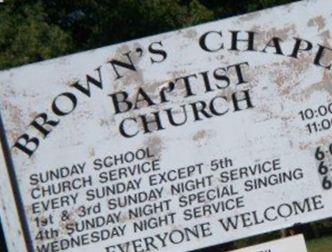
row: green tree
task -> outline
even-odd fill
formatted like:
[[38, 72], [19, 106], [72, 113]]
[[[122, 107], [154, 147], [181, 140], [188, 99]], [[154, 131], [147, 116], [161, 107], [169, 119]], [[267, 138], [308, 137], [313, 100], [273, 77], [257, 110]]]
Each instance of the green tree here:
[[38, 1], [34, 3], [25, 3], [18, 1], [6, 3], [6, 6], [1, 7], [0, 16], [0, 68], [15, 66], [27, 63], [55, 57], [70, 51], [71, 49], [71, 37], [60, 29], [56, 25], [50, 24], [46, 22], [46, 14], [44, 9], [42, 3]]
[[230, 16], [290, 2], [293, 0], [259, 0], [255, 1], [243, 0], [162, 0], [79, 0], [72, 1], [64, 0], [9, 0], [0, 5], [0, 69], [16, 66], [79, 51], [85, 50], [145, 36], [155, 34]]
[[72, 3], [68, 1], [64, 1], [65, 3], [59, 5], [58, 1], [45, 1], [44, 3], [47, 7], [49, 16], [53, 22], [57, 23], [60, 27], [71, 35], [77, 49], [84, 49], [96, 47], [113, 43], [171, 30], [186, 26], [192, 25], [214, 19], [214, 14], [196, 0], [183, 4], [178, 0], [115, 0], [111, 1], [103, 0], [98, 1], [90, 0], [80, 0]]

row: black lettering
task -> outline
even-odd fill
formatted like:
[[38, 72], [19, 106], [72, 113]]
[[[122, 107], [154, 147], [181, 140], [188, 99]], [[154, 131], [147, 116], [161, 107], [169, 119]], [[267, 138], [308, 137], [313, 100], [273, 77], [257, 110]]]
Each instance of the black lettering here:
[[212, 34], [216, 34], [218, 38], [219, 37], [222, 38], [222, 32], [220, 31], [211, 31], [204, 33], [199, 39], [199, 44], [202, 49], [209, 52], [216, 52], [224, 48], [224, 44], [222, 42], [219, 46], [219, 47], [213, 49], [208, 47], [206, 41], [208, 36]]
[[[54, 127], [58, 125], [59, 121], [59, 120], [56, 121], [52, 120], [48, 120], [48, 117], [46, 113], [42, 113], [38, 115], [37, 115], [31, 123], [30, 125], [34, 127], [41, 133], [46, 137], [51, 131], [49, 126]], [[46, 127], [47, 126], [49, 127]]]
[[130, 121], [134, 121], [132, 122], [137, 123], [137, 120], [134, 118], [125, 118], [127, 119], [122, 120], [119, 127], [119, 132], [120, 130], [121, 135], [127, 138], [130, 138], [136, 136], [139, 132], [137, 129], [136, 132], [132, 133], [128, 133], [125, 129], [125, 122]]
[[[77, 105], [77, 100], [76, 96], [71, 93], [67, 92], [59, 95], [55, 98], [54, 99], [52, 105], [52, 110], [56, 115], [60, 116], [64, 116], [69, 114], [72, 112], [73, 112]], [[60, 108], [57, 101], [63, 97], [70, 101], [71, 105], [71, 107], [70, 109], [64, 110], [67, 108]]]
[[[294, 46], [293, 51], [289, 56], [291, 57], [298, 58], [299, 52], [309, 51], [311, 50], [313, 46], [312, 45], [309, 41], [298, 38], [294, 38], [296, 41]], [[304, 47], [302, 47], [302, 46], [304, 42]]]
[[[30, 158], [34, 152], [35, 152], [39, 145], [39, 139], [34, 137], [30, 138], [31, 137], [27, 134], [23, 134], [17, 139], [14, 145], [14, 147], [15, 147], [27, 154]], [[23, 140], [23, 144], [22, 142]]]
[[118, 71], [117, 66], [120, 67], [128, 69], [132, 71], [137, 71], [135, 65], [134, 65], [130, 56], [131, 51], [130, 53], [130, 51], [122, 55], [124, 55], [127, 57], [128, 61], [129, 62], [125, 62], [113, 59], [113, 60], [107, 62], [110, 63], [112, 65], [114, 72], [115, 70], [116, 76], [116, 80], [121, 78], [123, 77]]
[[314, 60], [314, 63], [315, 65], [323, 67], [329, 70], [332, 68], [332, 64], [328, 65], [323, 65], [321, 62], [321, 61], [325, 54], [324, 54], [326, 50], [332, 51], [332, 49], [330, 48], [325, 47], [321, 45], [317, 45], [319, 46], [319, 49]]
[[103, 88], [102, 83], [101, 70], [101, 66], [96, 69], [94, 69], [98, 72], [99, 80], [96, 79], [90, 76], [91, 75], [86, 75], [86, 86], [81, 85], [78, 81], [72, 84], [72, 87], [76, 88], [78, 90], [84, 94], [89, 97], [91, 97], [91, 91], [90, 84], [92, 84], [101, 89]]
[[115, 110], [115, 114], [117, 114], [127, 112], [132, 108], [132, 104], [131, 102], [127, 100], [129, 96], [127, 92], [122, 91], [108, 95], [112, 98], [113, 105]]
[[232, 35], [231, 47], [230, 50], [237, 51], [239, 51], [238, 47], [238, 43], [241, 42], [246, 42], [247, 44], [247, 49], [244, 51], [255, 51], [254, 46], [254, 40], [255, 32], [247, 31], [248, 37], [247, 39], [239, 39], [238, 36], [240, 32], [241, 31], [230, 31]]
[[167, 57], [167, 54], [165, 50], [158, 49], [154, 48], [154, 45], [160, 45], [162, 47], [163, 45], [161, 41], [157, 41], [159, 42], [154, 42], [150, 44], [148, 48], [149, 52], [153, 54], [160, 55], [161, 57], [161, 59], [158, 59], [158, 60], [151, 57], [150, 58], [152, 64], [156, 63], [160, 63], [164, 61]]
[[[245, 90], [235, 93], [232, 94], [232, 99], [234, 107], [234, 112], [240, 111], [246, 109], [253, 108], [253, 104], [252, 104], [249, 92], [249, 90]], [[239, 102], [245, 102], [246, 104], [246, 106], [240, 109]], [[242, 94], [245, 96], [241, 98], [240, 99], [239, 95]]]
[[274, 54], [284, 55], [281, 48], [280, 43], [281, 41], [282, 43], [282, 39], [277, 37], [273, 37], [266, 45], [264, 49], [262, 51], [263, 53], [267, 53], [267, 49], [270, 48], [274, 48], [275, 50]]

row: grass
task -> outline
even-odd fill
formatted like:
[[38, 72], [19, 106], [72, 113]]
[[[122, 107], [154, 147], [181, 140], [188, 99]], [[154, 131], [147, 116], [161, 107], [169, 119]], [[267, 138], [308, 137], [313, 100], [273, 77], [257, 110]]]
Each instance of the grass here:
[[332, 236], [328, 236], [323, 238], [318, 239], [314, 239], [307, 242], [308, 252], [332, 252]]

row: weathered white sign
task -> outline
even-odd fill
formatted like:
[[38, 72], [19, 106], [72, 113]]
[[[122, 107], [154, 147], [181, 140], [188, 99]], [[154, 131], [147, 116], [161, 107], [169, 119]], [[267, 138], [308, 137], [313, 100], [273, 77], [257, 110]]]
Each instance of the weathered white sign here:
[[332, 2], [323, 0], [302, 2], [189, 28], [4, 71], [0, 73], [1, 140], [5, 159], [1, 164], [0, 209], [10, 251], [100, 251], [111, 252], [134, 251], [188, 251], [332, 216], [332, 128], [332, 50], [331, 42]]
[[301, 252], [307, 252], [307, 250], [305, 242], [303, 235], [298, 235], [294, 236], [282, 239], [253, 246], [241, 249], [232, 251], [230, 252], [288, 252], [292, 251]]

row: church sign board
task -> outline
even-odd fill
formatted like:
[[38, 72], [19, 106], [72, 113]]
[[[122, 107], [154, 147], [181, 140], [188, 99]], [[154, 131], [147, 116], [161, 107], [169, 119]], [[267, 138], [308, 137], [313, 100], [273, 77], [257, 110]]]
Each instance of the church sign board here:
[[309, 0], [132, 41], [7, 70], [0, 72], [1, 147], [0, 212], [9, 251], [100, 251], [111, 252], [134, 251], [189, 251], [325, 218], [332, 216], [332, 68], [332, 1]]

